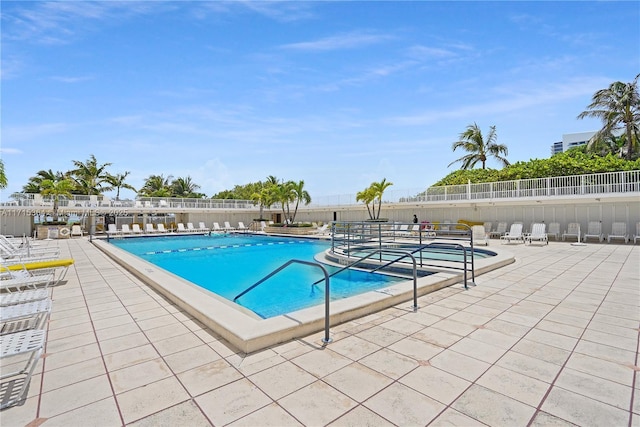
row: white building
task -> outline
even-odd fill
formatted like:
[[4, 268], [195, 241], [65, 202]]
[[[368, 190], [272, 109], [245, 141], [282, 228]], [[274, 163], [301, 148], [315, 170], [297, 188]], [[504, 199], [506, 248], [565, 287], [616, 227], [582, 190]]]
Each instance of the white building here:
[[578, 146], [586, 144], [596, 133], [596, 131], [590, 131], [588, 132], [581, 132], [577, 133], [563, 134], [562, 142], [557, 142], [552, 145], [551, 148], [552, 155], [557, 154], [561, 152], [565, 152], [570, 149]]

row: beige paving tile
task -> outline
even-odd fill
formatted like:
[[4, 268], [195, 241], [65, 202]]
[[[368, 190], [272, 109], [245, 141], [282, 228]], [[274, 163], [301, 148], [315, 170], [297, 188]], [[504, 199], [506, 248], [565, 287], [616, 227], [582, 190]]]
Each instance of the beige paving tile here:
[[345, 426], [352, 427], [369, 427], [373, 426], [380, 427], [391, 427], [394, 425], [372, 411], [362, 406], [357, 406], [357, 407], [348, 412], [344, 415], [328, 425], [331, 427], [341, 427]]
[[339, 418], [351, 409], [358, 405], [355, 401], [321, 381], [317, 381], [302, 389], [279, 400], [278, 403], [304, 425], [324, 425]]
[[569, 351], [573, 350], [578, 340], [579, 339], [568, 336], [560, 334], [534, 328], [525, 336], [526, 339], [537, 342], [560, 348]]
[[243, 376], [237, 369], [232, 366], [224, 359], [219, 359], [182, 372], [177, 375], [177, 377], [188, 391], [191, 396], [197, 396], [243, 378]]
[[248, 379], [258, 386], [261, 390], [274, 400], [277, 400], [316, 381], [315, 377], [292, 363], [285, 360], [285, 362], [261, 371], [248, 377]]
[[392, 344], [404, 338], [405, 335], [380, 326], [375, 326], [359, 333], [358, 336], [359, 338], [367, 340], [377, 345], [384, 347]]
[[324, 381], [354, 400], [358, 402], [362, 402], [392, 383], [392, 380], [386, 376], [371, 369], [359, 363], [355, 362], [325, 377]]
[[183, 372], [208, 363], [219, 360], [221, 356], [209, 346], [204, 344], [171, 354], [164, 357], [165, 360], [172, 370], [177, 373]]
[[472, 385], [463, 395], [452, 404], [452, 408], [477, 420], [489, 425], [501, 426], [516, 425], [526, 425], [535, 413], [535, 408], [527, 405], [504, 395], [495, 392], [479, 385]]
[[601, 402], [624, 409], [628, 409], [631, 398], [632, 388], [621, 384], [578, 371], [572, 369], [566, 368], [560, 374], [554, 385], [556, 386], [580, 394]]
[[47, 335], [47, 339], [52, 341], [75, 336], [75, 335], [87, 333], [93, 333], [93, 328], [91, 322], [82, 323], [60, 328], [54, 329], [49, 331]]
[[127, 425], [131, 427], [145, 427], [168, 426], [210, 427], [211, 424], [193, 401], [189, 400], [166, 409], [151, 415], [136, 422]]
[[91, 359], [96, 358], [101, 356], [99, 347], [97, 343], [90, 344], [74, 348], [64, 351], [60, 351], [52, 353], [47, 352], [45, 367], [45, 370], [49, 370], [58, 369], [65, 366], [69, 366]]
[[593, 357], [579, 353], [573, 353], [567, 362], [566, 367], [606, 379], [617, 382], [623, 385], [632, 386], [634, 371], [633, 367], [629, 365], [624, 365]]
[[325, 349], [306, 353], [291, 360], [295, 364], [318, 378], [321, 378], [351, 363], [351, 360], [329, 349]]
[[[150, 343], [149, 342], [145, 335], [139, 331], [114, 338], [108, 338], [100, 341], [101, 350], [103, 354], [110, 354], [133, 348], [143, 346]], [[124, 332], [129, 332], [127, 327]], [[110, 333], [107, 336], [114, 335]]]
[[412, 335], [413, 337], [418, 339], [441, 347], [446, 348], [452, 345], [456, 342], [463, 338], [463, 336], [455, 334], [439, 329], [432, 327], [428, 327]]
[[438, 415], [446, 406], [406, 386], [398, 383], [395, 383], [388, 387], [364, 402], [364, 406], [388, 420], [397, 425], [426, 425]]
[[188, 349], [200, 346], [204, 344], [203, 341], [193, 334], [190, 333], [181, 335], [153, 343], [159, 353], [164, 356]]
[[558, 365], [563, 365], [570, 356], [571, 352], [567, 350], [537, 342], [532, 341], [525, 339], [523, 339], [516, 344], [515, 344], [512, 350], [521, 354], [526, 355], [551, 363]]
[[46, 349], [48, 353], [60, 352], [84, 346], [93, 343], [97, 342], [96, 337], [93, 331], [69, 336], [63, 338], [52, 340], [47, 340], [47, 344]]
[[135, 320], [128, 314], [123, 314], [125, 315], [115, 316], [93, 321], [96, 330], [117, 327], [122, 325], [133, 324]]
[[228, 426], [241, 427], [253, 427], [257, 426], [266, 427], [292, 427], [303, 426], [297, 420], [285, 411], [278, 405], [276, 403], [272, 403], [233, 422]]
[[388, 349], [384, 348], [360, 360], [360, 363], [391, 378], [396, 379], [419, 366], [418, 362], [414, 359], [408, 357]]
[[596, 427], [605, 426], [620, 426], [627, 425], [629, 418], [628, 412], [558, 387], [553, 387], [541, 407], [543, 411], [567, 421], [582, 426], [592, 426]]
[[456, 410], [451, 408], [448, 408], [431, 423], [430, 422], [429, 426], [437, 427], [447, 427], [456, 426], [475, 427], [486, 426], [486, 424], [465, 415]]
[[189, 399], [189, 395], [179, 382], [173, 376], [120, 394], [119, 393], [116, 397], [119, 406], [123, 417], [126, 423], [130, 423], [183, 402]]
[[132, 348], [115, 353], [109, 354], [104, 356], [105, 364], [110, 372], [130, 366], [132, 366], [151, 360], [158, 358], [159, 356], [158, 352], [149, 344]]
[[60, 414], [80, 408], [89, 404], [94, 403], [112, 396], [112, 394], [108, 379], [106, 375], [96, 377], [47, 392], [41, 395], [40, 412], [40, 417], [45, 418], [50, 418]]
[[423, 325], [416, 323], [411, 320], [412, 313], [401, 317], [398, 317], [381, 324], [380, 326], [391, 330], [397, 332], [406, 336], [418, 331], [423, 328]]
[[509, 397], [534, 407], [538, 406], [545, 394], [549, 388], [549, 384], [513, 371], [497, 366], [493, 366], [479, 378], [476, 383], [486, 388], [505, 395]]
[[451, 350], [445, 350], [430, 360], [430, 364], [449, 373], [470, 381], [474, 381], [478, 378], [489, 368], [490, 364], [473, 358]]
[[470, 338], [464, 338], [451, 346], [449, 349], [488, 363], [493, 363], [496, 361], [506, 353], [505, 349]]
[[162, 359], [158, 358], [121, 369], [109, 372], [109, 376], [115, 393], [117, 394], [155, 382], [173, 375]]
[[400, 379], [399, 382], [425, 395], [446, 405], [450, 404], [468, 388], [471, 384], [470, 382], [439, 369], [432, 366], [420, 366]]
[[587, 329], [582, 337], [583, 341], [584, 340], [607, 345], [613, 347], [635, 352], [638, 347], [638, 340], [637, 336], [633, 338], [628, 338], [612, 334], [609, 332], [602, 332], [591, 329]]
[[242, 379], [207, 393], [196, 398], [196, 402], [208, 418], [212, 421], [214, 425], [224, 425], [232, 422], [272, 403], [272, 400], [247, 379]]
[[580, 340], [576, 346], [575, 352], [610, 361], [622, 364], [634, 365], [636, 358], [636, 352], [621, 349], [616, 347], [612, 347], [608, 345], [596, 343], [590, 341]]
[[530, 425], [532, 427], [577, 427], [576, 425], [567, 421], [561, 419], [545, 412], [540, 411], [536, 413], [536, 414], [533, 420]]
[[562, 367], [557, 365], [522, 354], [512, 351], [510, 351], [495, 364], [499, 366], [528, 376], [548, 383], [552, 382]]
[[80, 362], [53, 370], [48, 370], [46, 374], [43, 378], [43, 386], [42, 384], [43, 393], [60, 388], [92, 378], [106, 374], [106, 370], [102, 358], [97, 357], [95, 358]]
[[56, 426], [64, 427], [75, 426], [117, 426], [123, 424], [114, 398], [109, 396], [108, 398], [95, 402], [47, 419], [42, 425], [55, 427]]
[[331, 345], [331, 350], [354, 361], [358, 360], [380, 349], [381, 347], [369, 341], [360, 338], [356, 336], [350, 336], [348, 337], [334, 341]]
[[389, 349], [414, 359], [417, 361], [427, 361], [434, 356], [444, 350], [442, 347], [423, 341], [413, 337], [408, 337], [389, 346]]
[[450, 320], [449, 317], [438, 322], [433, 324], [432, 327], [443, 330], [447, 332], [462, 336], [466, 336], [478, 329], [473, 325], [459, 321]]

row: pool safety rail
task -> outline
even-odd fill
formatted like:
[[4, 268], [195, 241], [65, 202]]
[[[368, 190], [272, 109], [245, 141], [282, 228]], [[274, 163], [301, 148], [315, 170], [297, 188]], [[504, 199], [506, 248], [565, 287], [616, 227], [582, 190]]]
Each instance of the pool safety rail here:
[[322, 339], [323, 343], [330, 343], [332, 340], [329, 334], [330, 324], [330, 277], [325, 267], [319, 263], [302, 260], [292, 259], [276, 269], [257, 282], [246, 289], [236, 296], [234, 297], [233, 302], [237, 302], [238, 299], [283, 270], [292, 264], [301, 264], [321, 269], [324, 275], [324, 279], [320, 279], [325, 281], [325, 324], [324, 328], [325, 334], [324, 338]]
[[[439, 269], [462, 271], [465, 290], [469, 287], [468, 272], [471, 272], [471, 285], [475, 286], [475, 275], [474, 246], [472, 229], [468, 224], [442, 222], [436, 226], [429, 224], [397, 223], [365, 221], [361, 222], [332, 222], [332, 240], [331, 251], [334, 255], [346, 257], [347, 261], [351, 258], [363, 259], [370, 258], [372, 254], [378, 254], [380, 266], [376, 270], [398, 264], [408, 255], [417, 260], [417, 264], [421, 267], [435, 267]], [[444, 254], [452, 250], [460, 251], [463, 260], [441, 260], [436, 257], [429, 257], [429, 254]], [[383, 253], [392, 249], [402, 250], [405, 255], [384, 264]]]

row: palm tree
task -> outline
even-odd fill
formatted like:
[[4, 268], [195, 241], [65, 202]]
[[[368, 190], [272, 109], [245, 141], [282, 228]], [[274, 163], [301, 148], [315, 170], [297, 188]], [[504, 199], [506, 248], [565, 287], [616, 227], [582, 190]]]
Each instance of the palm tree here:
[[3, 189], [7, 187], [8, 183], [5, 172], [4, 164], [1, 158], [0, 161], [0, 189]]
[[150, 175], [145, 181], [144, 185], [139, 191], [139, 195], [150, 197], [167, 197], [171, 195], [170, 184], [172, 177], [170, 174], [166, 179], [163, 175]]
[[486, 169], [486, 162], [489, 156], [496, 158], [503, 166], [508, 166], [509, 162], [504, 156], [508, 155], [508, 149], [505, 145], [496, 143], [497, 136], [495, 126], [491, 126], [485, 142], [479, 126], [475, 123], [467, 126], [466, 130], [460, 134], [460, 140], [453, 143], [452, 146], [453, 151], [460, 148], [469, 153], [457, 160], [449, 164], [448, 166], [458, 162], [462, 162], [462, 169], [471, 169], [480, 161], [482, 165], [482, 169]]
[[170, 187], [172, 194], [172, 196], [189, 198], [200, 197], [203, 195], [196, 190], [201, 189], [199, 185], [195, 184], [190, 176], [185, 177], [187, 178], [179, 177], [172, 181]]
[[594, 139], [603, 139], [608, 136], [613, 134], [615, 130], [624, 130], [627, 145], [626, 154], [626, 159], [632, 159], [634, 148], [637, 148], [640, 131], [640, 96], [638, 90], [638, 81], [640, 75], [639, 73], [631, 83], [625, 83], [618, 81], [613, 83], [606, 89], [599, 90], [593, 95], [591, 104], [588, 105], [586, 110], [579, 114], [578, 118], [592, 117], [601, 119], [604, 127], [595, 134]]
[[[394, 184], [386, 181], [385, 177], [381, 182], [373, 182], [370, 187], [372, 191], [372, 193], [378, 201], [378, 211], [374, 219], [379, 219], [381, 211], [381, 206], [383, 194], [385, 190]], [[375, 204], [375, 198], [374, 201]], [[375, 214], [375, 208], [374, 211]]]
[[290, 223], [290, 203], [295, 200], [295, 196], [293, 188], [294, 184], [293, 181], [287, 181], [271, 187], [272, 189], [275, 201], [280, 203], [282, 208], [283, 216], [284, 223]]
[[262, 221], [263, 217], [263, 212], [265, 207], [270, 208], [276, 200], [275, 199], [274, 189], [275, 187], [273, 184], [261, 183], [261, 187], [259, 191], [254, 192], [251, 196], [250, 199], [258, 203], [260, 208], [260, 213], [259, 217]]
[[125, 182], [126, 178], [130, 175], [130, 171], [126, 171], [123, 173], [118, 173], [114, 175], [109, 174], [107, 178], [107, 182], [117, 191], [115, 200], [117, 201], [119, 200], [120, 190], [122, 188], [131, 190], [137, 193], [137, 190], [131, 185]]
[[44, 180], [59, 181], [65, 178], [65, 174], [59, 171], [54, 173], [51, 169], [47, 170], [41, 170], [37, 172], [35, 176], [31, 177], [26, 185], [23, 186], [23, 193], [40, 193], [42, 189], [42, 183]]
[[59, 200], [60, 196], [71, 197], [72, 195], [71, 191], [73, 191], [75, 187], [73, 181], [66, 179], [59, 180], [55, 180], [46, 179], [41, 182], [41, 193], [44, 195], [52, 195], [54, 199], [53, 212], [53, 221], [58, 221], [58, 216]]
[[76, 168], [70, 172], [76, 184], [76, 191], [81, 194], [88, 195], [99, 195], [103, 192], [112, 190], [112, 187], [103, 184], [108, 184], [110, 175], [106, 172], [106, 168], [112, 164], [110, 163], [99, 165], [93, 153], [88, 160], [84, 162], [74, 160], [73, 162]]
[[300, 202], [302, 202], [307, 206], [311, 201], [311, 197], [309, 193], [304, 189], [304, 181], [300, 179], [299, 183], [291, 182], [291, 190], [294, 196], [295, 202], [295, 206], [294, 213], [291, 219], [291, 223], [294, 221], [297, 214], [298, 207]]
[[356, 201], [361, 201], [365, 203], [370, 219], [374, 219], [375, 211], [375, 205], [373, 205], [373, 213], [369, 204], [373, 202], [375, 198], [374, 192], [372, 188], [368, 187], [367, 189], [361, 191], [356, 194]]

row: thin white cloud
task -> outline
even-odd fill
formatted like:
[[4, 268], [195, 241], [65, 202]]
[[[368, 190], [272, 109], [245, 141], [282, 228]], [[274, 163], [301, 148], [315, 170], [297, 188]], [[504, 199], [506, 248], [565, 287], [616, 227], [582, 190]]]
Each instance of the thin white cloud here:
[[23, 152], [22, 150], [14, 148], [8, 147], [0, 147], [0, 153], [5, 154], [22, 154]]
[[280, 49], [308, 52], [330, 51], [352, 49], [373, 45], [392, 39], [394, 37], [387, 35], [368, 32], [359, 32], [358, 31], [322, 38], [317, 40], [280, 45]]
[[49, 78], [51, 79], [51, 80], [70, 84], [88, 81], [95, 79], [91, 76], [53, 76]]

